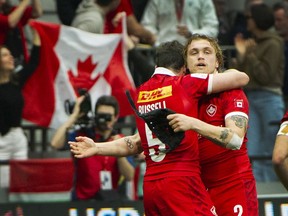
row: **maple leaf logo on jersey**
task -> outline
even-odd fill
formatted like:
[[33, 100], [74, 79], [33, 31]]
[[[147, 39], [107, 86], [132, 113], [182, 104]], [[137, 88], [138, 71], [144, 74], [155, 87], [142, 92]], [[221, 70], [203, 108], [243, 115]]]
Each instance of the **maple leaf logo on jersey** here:
[[213, 116], [214, 116], [217, 110], [217, 107], [215, 105], [211, 104], [207, 107], [206, 111], [208, 115], [212, 117]]
[[70, 69], [68, 72], [69, 79], [71, 83], [74, 88], [75, 93], [79, 96], [78, 93], [78, 89], [82, 88], [87, 89], [88, 92], [91, 87], [92, 87], [99, 78], [100, 77], [99, 73], [94, 79], [91, 78], [91, 74], [95, 69], [97, 67], [97, 63], [95, 64], [94, 65], [92, 61], [92, 57], [91, 55], [84, 61], [78, 60], [77, 65], [78, 75], [74, 75], [72, 71]]

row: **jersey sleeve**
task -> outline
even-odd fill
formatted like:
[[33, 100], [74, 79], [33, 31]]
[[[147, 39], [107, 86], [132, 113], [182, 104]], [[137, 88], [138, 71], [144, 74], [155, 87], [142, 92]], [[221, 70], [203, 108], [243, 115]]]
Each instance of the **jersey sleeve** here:
[[183, 77], [182, 81], [182, 85], [184, 88], [188, 96], [192, 98], [199, 98], [206, 95], [210, 93], [212, 88], [211, 84], [212, 80], [212, 76], [207, 74], [191, 74]]
[[246, 117], [248, 120], [249, 105], [248, 100], [245, 94], [242, 89], [233, 89], [235, 90], [226, 91], [222, 93], [223, 105], [224, 109], [225, 119], [232, 116], [233, 115], [240, 115]]

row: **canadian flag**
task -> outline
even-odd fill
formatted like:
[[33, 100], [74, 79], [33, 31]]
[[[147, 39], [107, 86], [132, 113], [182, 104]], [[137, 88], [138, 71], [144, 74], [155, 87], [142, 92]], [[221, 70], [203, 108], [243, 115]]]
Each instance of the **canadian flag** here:
[[23, 113], [23, 118], [38, 125], [46, 127], [55, 128], [59, 127], [67, 118], [65, 111], [64, 104], [65, 100], [75, 100], [78, 95], [77, 89], [82, 88], [87, 89], [91, 96], [93, 108], [98, 98], [103, 95], [112, 95], [117, 98], [120, 106], [120, 116], [124, 116], [134, 114], [125, 95], [125, 90], [133, 90], [135, 87], [127, 63], [127, 52], [124, 48], [123, 38], [123, 34], [96, 34], [83, 31], [75, 28], [57, 24], [37, 21], [33, 21], [29, 24], [39, 33], [41, 40], [41, 54], [39, 66], [25, 85], [23, 90], [23, 94], [25, 99], [25, 105]]

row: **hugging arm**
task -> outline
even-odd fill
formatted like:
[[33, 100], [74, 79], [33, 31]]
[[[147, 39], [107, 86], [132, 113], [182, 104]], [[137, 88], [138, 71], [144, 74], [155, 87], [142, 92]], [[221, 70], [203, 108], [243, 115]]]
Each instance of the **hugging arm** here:
[[248, 120], [247, 118], [240, 115], [235, 115], [228, 117], [225, 121], [225, 127], [215, 126], [207, 123], [196, 118], [190, 117], [183, 114], [172, 114], [167, 117], [170, 125], [171, 125], [175, 132], [182, 131], [193, 130], [218, 145], [225, 148], [229, 149], [236, 150], [240, 149], [243, 142], [244, 137], [247, 130]]
[[249, 80], [249, 76], [246, 73], [238, 71], [239, 70], [234, 69], [231, 69], [227, 70], [222, 73], [213, 74], [212, 83], [212, 92], [209, 93], [217, 93], [223, 91], [237, 88], [241, 88], [248, 84]]

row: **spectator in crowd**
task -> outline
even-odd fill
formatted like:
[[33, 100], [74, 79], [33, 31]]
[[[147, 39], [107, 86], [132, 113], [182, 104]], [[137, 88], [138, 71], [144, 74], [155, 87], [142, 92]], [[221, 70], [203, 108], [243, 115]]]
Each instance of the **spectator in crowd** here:
[[[244, 71], [250, 76], [250, 82], [245, 88], [245, 92], [249, 101], [249, 105], [250, 119], [249, 123], [250, 127], [247, 134], [248, 140], [247, 144], [249, 156], [254, 156], [267, 157], [271, 156], [273, 149], [274, 138], [277, 133], [278, 125], [274, 122], [278, 122], [284, 112], [285, 107], [282, 94], [282, 89], [284, 74], [284, 46], [282, 38], [269, 29], [274, 26], [274, 19], [272, 10], [267, 5], [263, 4], [253, 4], [246, 13], [247, 25], [247, 30], [251, 32], [254, 38], [245, 39], [239, 34], [235, 39], [235, 45], [237, 52], [237, 57], [236, 68]], [[256, 160], [252, 162], [254, 175], [257, 181], [262, 182], [276, 181], [277, 179], [270, 160]]]
[[288, 108], [288, 1], [282, 1], [284, 2], [279, 2], [274, 4], [273, 8], [275, 21], [275, 28], [278, 33], [283, 39], [285, 44], [284, 48], [285, 48], [284, 52], [285, 58], [285, 68], [284, 77], [283, 88], [282, 88], [285, 101], [286, 105], [286, 108]]
[[11, 159], [27, 159], [28, 155], [28, 143], [23, 131], [21, 128], [22, 111], [24, 106], [24, 100], [22, 95], [21, 90], [27, 80], [32, 74], [35, 70], [38, 65], [39, 61], [40, 51], [40, 39], [38, 33], [32, 29], [33, 35], [33, 47], [31, 53], [31, 57], [28, 63], [18, 72], [14, 73], [15, 66], [13, 57], [9, 49], [4, 46], [0, 46], [0, 150], [0, 160], [3, 161]]
[[[128, 160], [124, 157], [96, 156], [83, 159], [77, 159], [74, 161], [75, 171], [74, 177], [75, 177], [72, 195], [72, 200], [102, 199], [117, 199], [120, 193], [116, 192], [121, 175], [123, 175], [127, 181], [134, 179], [134, 168]], [[51, 141], [51, 145], [56, 149], [67, 149], [67, 139], [72, 140], [77, 136], [82, 135], [88, 136], [97, 142], [101, 142], [119, 139], [123, 136], [115, 132], [113, 128], [119, 113], [119, 106], [117, 100], [112, 96], [101, 96], [97, 101], [95, 108], [95, 120], [89, 117], [84, 111], [87, 106], [87, 96], [89, 95], [78, 97], [72, 113], [64, 124], [58, 128]]]
[[[155, 36], [148, 31], [144, 28], [142, 26], [137, 20], [133, 12], [133, 9], [130, 0], [120, 0], [116, 7], [108, 13], [106, 14], [105, 19], [105, 24], [104, 33], [118, 33], [123, 30], [119, 24], [120, 19], [122, 15], [120, 14], [125, 11], [127, 18], [127, 27], [129, 35], [133, 35], [139, 38], [141, 42], [149, 44], [153, 44], [155, 40]], [[63, 24], [67, 25], [71, 25], [73, 20], [76, 15], [76, 11], [81, 3], [83, 5], [87, 5], [87, 3], [89, 7], [92, 7], [91, 10], [95, 10], [95, 5], [91, 4], [94, 2], [96, 4], [105, 4], [107, 5], [109, 1], [97, 0], [56, 0], [57, 13], [60, 20]], [[116, 2], [113, 4], [116, 5]]]
[[77, 9], [82, 0], [56, 0], [56, 9], [58, 17], [60, 20], [62, 24], [70, 26], [75, 16], [76, 12]]
[[232, 30], [233, 46], [234, 44], [234, 37], [240, 34], [246, 39], [249, 38], [251, 38], [251, 31], [250, 33], [247, 29], [247, 15], [246, 17], [247, 12], [249, 12], [251, 6], [257, 4], [262, 4], [263, 2], [263, 0], [245, 0], [244, 4], [244, 8], [243, 11], [240, 11], [235, 14], [235, 18], [233, 20]]
[[[173, 114], [168, 116], [170, 123], [175, 132], [188, 130], [192, 129], [200, 135], [198, 140], [199, 144], [201, 177], [217, 210], [217, 214], [223, 216], [230, 216], [236, 213], [243, 213], [240, 215], [253, 216], [258, 216], [258, 204], [256, 187], [256, 183], [251, 166], [247, 151], [246, 144], [247, 140], [246, 135], [248, 124], [248, 112], [249, 106], [248, 101], [242, 89], [235, 89], [210, 95], [199, 100], [199, 119], [187, 116], [183, 114]], [[189, 73], [207, 73], [214, 74], [221, 73], [224, 61], [221, 50], [215, 40], [203, 35], [194, 35], [190, 38], [195, 54], [195, 58], [205, 62], [205, 52], [209, 52], [209, 42], [215, 49], [217, 54], [219, 65], [215, 70], [209, 71], [202, 68], [192, 68]]]
[[[86, 137], [76, 137], [77, 142], [69, 142], [72, 151], [77, 158], [87, 157], [95, 154], [106, 155], [119, 155], [124, 156], [140, 153], [144, 150], [146, 165], [146, 172], [144, 178], [144, 205], [146, 216], [155, 215], [216, 215], [215, 210], [212, 206], [209, 196], [201, 180], [198, 156], [197, 134], [192, 131], [185, 132], [185, 137], [177, 148], [170, 152], [167, 152], [166, 145], [153, 135], [149, 128], [145, 127], [145, 122], [137, 117], [137, 125], [139, 132], [133, 136], [123, 138], [107, 143], [95, 143], [90, 139]], [[184, 65], [183, 52], [183, 46], [179, 41], [165, 42], [157, 48], [155, 57], [157, 67], [151, 79], [139, 87], [136, 98], [139, 98], [140, 94], [150, 92], [154, 95], [155, 89], [160, 89], [167, 92], [156, 99], [149, 100], [149, 97], [143, 97], [143, 101], [137, 101], [136, 105], [137, 109], [151, 106], [156, 104], [196, 117], [197, 115], [197, 106], [198, 98], [208, 93], [226, 90], [230, 87], [239, 87], [243, 84], [248, 82], [248, 77], [242, 73], [231, 71], [226, 73], [213, 75], [193, 75], [181, 76], [187, 71]], [[188, 52], [187, 61], [189, 70], [193, 67], [204, 67], [208, 70], [214, 69], [218, 64], [214, 50], [207, 57], [206, 65], [199, 64], [198, 60], [193, 58], [193, 51], [188, 43]], [[178, 198], [172, 200], [170, 194]]]
[[148, 44], [146, 45], [153, 45], [156, 39], [155, 35], [143, 27], [137, 20], [134, 14], [132, 6], [130, 0], [121, 0], [119, 6], [113, 11], [106, 15], [105, 33], [117, 33], [121, 32], [120, 18], [123, 16], [123, 13], [126, 13], [127, 25], [127, 30], [128, 34], [132, 39], [135, 44], [136, 49], [130, 49], [128, 53], [128, 60], [129, 66], [135, 85], [138, 86], [144, 82], [148, 80], [153, 73], [154, 69], [154, 60], [149, 46], [147, 50], [150, 50], [150, 52], [144, 52], [136, 48], [138, 43]]
[[150, 0], [147, 5], [144, 12], [141, 23], [147, 29], [157, 36], [157, 39], [155, 43], [156, 46], [163, 42], [174, 40], [177, 40], [182, 43], [185, 43], [190, 36], [195, 33], [204, 34], [215, 37], [217, 37], [218, 33], [218, 21], [215, 10], [212, 0], [188, 0], [184, 1], [164, 0]]
[[[23, 29], [27, 23], [29, 19], [34, 18], [39, 18], [42, 14], [42, 9], [41, 5], [40, 0], [24, 0], [20, 1], [19, 5], [15, 6], [10, 5], [8, 1], [2, 0], [0, 3], [0, 45], [5, 44], [9, 49], [14, 57], [15, 62], [16, 66], [25, 63], [27, 63], [28, 59], [28, 54], [29, 52], [26, 44], [26, 40]], [[31, 1], [31, 6], [29, 5]]]
[[121, 1], [117, 8], [109, 13], [107, 14], [106, 19], [105, 29], [105, 33], [119, 33], [121, 30], [119, 22], [123, 12], [125, 12], [127, 17], [127, 27], [128, 35], [132, 35], [138, 38], [139, 41], [143, 43], [153, 45], [155, 41], [155, 35], [154, 35], [149, 31], [144, 28], [137, 20], [134, 14], [132, 6], [130, 0], [121, 0]]
[[219, 32], [217, 37], [220, 45], [231, 45], [233, 44], [232, 31], [233, 22], [234, 18], [232, 13], [229, 13], [227, 4], [227, 0], [213, 0], [213, 5], [214, 3], [216, 13], [219, 23]]
[[108, 12], [115, 10], [119, 4], [121, 0], [82, 0], [82, 1], [78, 6], [76, 13], [71, 24], [71, 26], [81, 29], [81, 30], [99, 34], [104, 32], [104, 29], [105, 17]]
[[278, 132], [276, 137], [272, 160], [274, 167], [276, 173], [282, 183], [287, 190], [288, 190], [288, 112], [287, 110], [281, 121], [281, 124]]

